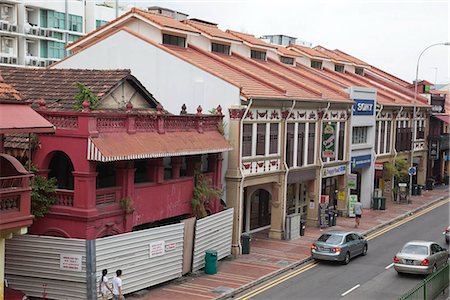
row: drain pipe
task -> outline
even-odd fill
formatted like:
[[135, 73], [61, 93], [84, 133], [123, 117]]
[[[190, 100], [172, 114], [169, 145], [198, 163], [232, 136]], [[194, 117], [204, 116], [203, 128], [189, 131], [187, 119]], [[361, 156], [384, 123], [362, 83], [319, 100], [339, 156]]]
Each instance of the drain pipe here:
[[[239, 206], [240, 214], [244, 219], [247, 216], [243, 216], [243, 206], [244, 205], [243, 200], [243, 183], [245, 179], [245, 175], [242, 170], [242, 144], [243, 128], [243, 124], [246, 117], [253, 103], [253, 99], [251, 98], [249, 103], [243, 115], [242, 119], [240, 123], [239, 152], [238, 156], [239, 158], [239, 166], [238, 166], [241, 176], [240, 187], [239, 185], [240, 191], [240, 196]], [[242, 220], [240, 220], [239, 225], [239, 233], [243, 232], [242, 231], [242, 224], [243, 224]], [[242, 245], [241, 246], [241, 241], [239, 238], [238, 244], [240, 249], [241, 249]]]
[[[282, 158], [284, 167], [285, 167], [286, 172], [285, 177], [285, 186], [283, 198], [283, 213], [282, 224], [282, 228], [285, 228], [286, 218], [287, 197], [287, 187], [288, 183], [287, 182], [290, 169], [287, 164], [286, 161], [286, 151], [284, 151], [284, 157]], [[293, 103], [286, 118], [285, 124], [285, 128], [284, 137], [285, 145], [287, 138], [287, 121], [291, 115], [294, 108], [296, 104], [296, 100], [293, 100]]]

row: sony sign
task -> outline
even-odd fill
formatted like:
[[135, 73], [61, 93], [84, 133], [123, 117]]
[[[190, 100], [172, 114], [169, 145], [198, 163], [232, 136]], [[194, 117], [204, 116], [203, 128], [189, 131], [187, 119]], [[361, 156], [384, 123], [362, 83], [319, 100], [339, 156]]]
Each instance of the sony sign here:
[[366, 100], [354, 99], [353, 111], [353, 115], [366, 115], [366, 116], [370, 115], [374, 115], [374, 100]]

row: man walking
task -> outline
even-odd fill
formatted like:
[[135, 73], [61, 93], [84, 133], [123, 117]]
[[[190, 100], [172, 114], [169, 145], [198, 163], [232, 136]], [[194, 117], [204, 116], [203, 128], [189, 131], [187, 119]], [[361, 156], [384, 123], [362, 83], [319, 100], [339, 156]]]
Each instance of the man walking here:
[[363, 211], [362, 204], [360, 201], [360, 199], [358, 199], [358, 201], [354, 206], [355, 219], [356, 225], [355, 223], [355, 228], [359, 227], [360, 223], [360, 221], [362, 214]]
[[124, 299], [122, 291], [122, 281], [121, 277], [122, 273], [122, 269], [121, 271], [120, 269], [116, 271], [116, 275], [112, 280], [112, 286], [113, 300], [122, 300]]

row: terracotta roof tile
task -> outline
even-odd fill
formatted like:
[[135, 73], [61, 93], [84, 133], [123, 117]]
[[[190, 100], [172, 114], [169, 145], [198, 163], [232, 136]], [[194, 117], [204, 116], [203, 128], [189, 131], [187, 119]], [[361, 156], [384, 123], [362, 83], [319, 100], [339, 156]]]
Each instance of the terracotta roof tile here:
[[329, 59], [330, 57], [320, 51], [316, 50], [312, 48], [307, 47], [293, 44], [292, 44], [288, 46], [288, 49], [294, 49], [301, 52], [302, 53], [306, 54], [308, 56], [315, 58], [325, 59]]
[[332, 51], [337, 55], [349, 61], [358, 65], [367, 66], [367, 67], [370, 66], [370, 65], [361, 60], [342, 51], [337, 49], [336, 49]]
[[0, 82], [0, 101], [4, 100], [9, 101], [21, 101], [22, 99], [22, 97], [20, 93], [9, 84], [3, 82], [3, 77]]
[[226, 32], [237, 37], [242, 40], [252, 45], [257, 46], [267, 47], [276, 49], [279, 46], [267, 43], [257, 38], [253, 35], [239, 32], [230, 30], [228, 29]]
[[325, 47], [318, 45], [317, 47], [316, 45], [313, 49], [323, 53], [324, 54], [330, 58], [336, 61], [344, 63], [351, 63], [351, 61], [350, 61], [344, 57], [338, 55], [332, 51], [325, 48]]
[[285, 47], [281, 46], [278, 46], [277, 49], [282, 55], [285, 55], [295, 57], [302, 57], [302, 55], [294, 51], [290, 50]]
[[106, 95], [120, 82], [130, 75], [130, 70], [94, 70], [72, 69], [42, 69], [22, 68], [0, 67], [0, 72], [5, 81], [12, 86], [22, 94], [24, 100], [35, 102], [41, 98], [45, 99], [48, 109], [55, 110], [73, 110], [74, 100], [74, 96], [78, 91], [75, 85], [76, 81], [82, 83], [91, 89], [92, 92], [100, 98]]
[[242, 42], [242, 39], [238, 38], [238, 37], [227, 32], [225, 32], [221, 30], [217, 27], [217, 25], [208, 24], [201, 22], [193, 20], [187, 20], [183, 22], [193, 27], [201, 32], [206, 34], [212, 37], [213, 38], [218, 38], [230, 40], [235, 41]]
[[137, 8], [132, 8], [131, 11], [138, 14], [155, 23], [162, 27], [178, 29], [179, 30], [197, 33], [201, 33], [196, 29], [191, 27], [171, 17], [158, 14], [141, 10]]

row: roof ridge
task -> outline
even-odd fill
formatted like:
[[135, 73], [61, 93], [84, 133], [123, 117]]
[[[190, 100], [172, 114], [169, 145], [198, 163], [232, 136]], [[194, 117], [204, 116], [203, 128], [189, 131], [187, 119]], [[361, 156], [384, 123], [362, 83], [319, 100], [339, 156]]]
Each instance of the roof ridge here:
[[391, 74], [376, 67], [372, 65], [370, 65], [370, 67], [380, 72], [396, 79], [406, 84], [410, 85], [410, 83], [396, 76]]
[[395, 83], [375, 75], [370, 72], [365, 72], [364, 74], [364, 78], [366, 76], [371, 78], [368, 78], [375, 81], [379, 81], [382, 80], [383, 84], [389, 85], [391, 88], [397, 90], [398, 92], [405, 93], [413, 97], [415, 93], [407, 88], [399, 85]]
[[221, 58], [220, 57], [200, 48], [191, 44], [187, 45], [193, 49], [208, 56], [209, 57], [229, 67], [242, 73], [255, 79], [268, 86], [285, 94], [286, 94], [287, 90], [283, 88], [266, 80], [255, 74], [239, 66], [237, 66]]
[[259, 68], [284, 79], [301, 88], [305, 89], [320, 96], [322, 96], [322, 92], [301, 82], [299, 82], [291, 78], [290, 78], [282, 73], [274, 70], [270, 68], [259, 63], [255, 63], [250, 59], [239, 54], [233, 52], [233, 55], [253, 64]]
[[[338, 88], [332, 86], [328, 83], [325, 83], [321, 82], [318, 80], [317, 79], [308, 77], [297, 70], [298, 69], [293, 68], [289, 68], [285, 66], [280, 62], [275, 60], [272, 58], [267, 58], [269, 59], [275, 63], [279, 65], [281, 65], [291, 72], [296, 74], [304, 78], [307, 78], [312, 81], [331, 90], [336, 92], [339, 94], [348, 98], [349, 97], [348, 93]], [[330, 80], [327, 78], [322, 78], [325, 80]], [[305, 68], [306, 69], [304, 70], [309, 72], [309, 70]]]

